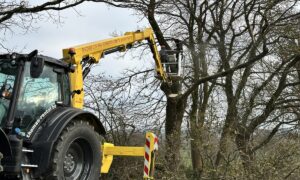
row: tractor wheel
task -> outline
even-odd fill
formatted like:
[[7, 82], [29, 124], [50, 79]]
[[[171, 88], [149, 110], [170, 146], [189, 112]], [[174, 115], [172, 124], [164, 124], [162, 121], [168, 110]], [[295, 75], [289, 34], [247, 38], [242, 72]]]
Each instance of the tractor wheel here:
[[100, 139], [98, 134], [94, 130], [94, 129], [88, 122], [84, 121], [75, 120], [65, 127], [65, 128], [58, 139], [55, 145], [51, 161], [52, 166], [52, 170], [47, 179], [64, 180], [95, 180], [99, 179], [100, 173], [101, 162], [101, 158]]

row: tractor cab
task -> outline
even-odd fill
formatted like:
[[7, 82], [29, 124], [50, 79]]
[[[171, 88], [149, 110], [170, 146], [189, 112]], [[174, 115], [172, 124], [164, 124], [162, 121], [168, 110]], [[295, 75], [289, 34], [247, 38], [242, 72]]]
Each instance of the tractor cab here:
[[13, 130], [15, 128], [21, 129], [24, 133], [28, 133], [35, 122], [44, 112], [52, 106], [55, 106], [57, 102], [62, 102], [65, 104], [69, 104], [70, 99], [70, 95], [68, 76], [65, 69], [68, 66], [62, 62], [52, 58], [43, 56], [36, 56], [30, 57], [30, 55], [10, 54], [12, 55], [0, 55], [0, 122], [1, 128], [7, 131]]
[[36, 51], [29, 54], [8, 54], [0, 55], [0, 152], [3, 156], [0, 166], [2, 166], [4, 172], [0, 173], [0, 179], [2, 179], [3, 174], [13, 177], [21, 172], [21, 169], [27, 165], [23, 162], [24, 166], [20, 166], [21, 157], [23, 157], [24, 149], [23, 144], [28, 141], [35, 132], [47, 113], [56, 108], [57, 103], [69, 105], [70, 99], [70, 93], [68, 75], [67, 70], [68, 66], [67, 64], [55, 59], [43, 56], [38, 56]]

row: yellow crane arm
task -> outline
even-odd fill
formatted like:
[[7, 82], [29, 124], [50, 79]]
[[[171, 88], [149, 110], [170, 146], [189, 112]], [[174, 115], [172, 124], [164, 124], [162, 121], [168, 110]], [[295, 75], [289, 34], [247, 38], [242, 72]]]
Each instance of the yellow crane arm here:
[[83, 88], [83, 73], [82, 69], [83, 59], [86, 58], [93, 59], [93, 63], [98, 63], [101, 58], [106, 54], [107, 54], [119, 51], [124, 51], [128, 48], [133, 47], [134, 43], [146, 40], [148, 41], [151, 51], [152, 51], [156, 66], [156, 70], [157, 74], [163, 81], [167, 81], [167, 75], [164, 71], [157, 47], [155, 43], [155, 39], [153, 31], [151, 28], [148, 28], [143, 31], [129, 32], [125, 33], [124, 36], [116, 37], [104, 40], [89, 43], [76, 46], [69, 48], [63, 49], [63, 59], [64, 59], [74, 65], [75, 65], [75, 71], [70, 74], [71, 91], [75, 92], [72, 97], [72, 107], [81, 108], [83, 107], [83, 99], [84, 95]]

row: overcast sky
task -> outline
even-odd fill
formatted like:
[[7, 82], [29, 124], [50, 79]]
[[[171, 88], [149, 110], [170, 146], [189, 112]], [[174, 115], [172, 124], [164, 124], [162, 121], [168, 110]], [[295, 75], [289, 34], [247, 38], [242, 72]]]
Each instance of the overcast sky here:
[[[60, 13], [61, 17], [62, 23], [53, 22], [53, 20], [42, 20], [33, 25], [38, 28], [25, 34], [20, 31], [15, 32], [12, 36], [8, 36], [7, 40], [4, 44], [7, 46], [23, 53], [27, 53], [37, 48], [41, 54], [57, 58], [61, 58], [61, 50], [75, 45], [86, 43], [111, 37], [112, 33], [123, 33], [127, 31], [134, 31], [138, 29], [142, 29], [148, 26], [147, 20], [142, 20], [138, 17], [134, 15], [134, 12], [129, 10], [111, 7], [101, 3], [96, 3], [86, 2], [73, 9], [66, 10]], [[149, 65], [154, 63], [148, 61], [151, 56], [148, 56], [144, 59], [138, 62], [131, 60], [133, 55], [138, 55], [136, 54], [128, 53], [124, 58], [117, 58], [114, 55], [106, 56], [102, 62], [101, 60], [100, 69], [95, 70], [98, 71], [104, 72], [110, 75], [116, 75], [126, 68], [131, 68], [139, 66], [145, 63]]]

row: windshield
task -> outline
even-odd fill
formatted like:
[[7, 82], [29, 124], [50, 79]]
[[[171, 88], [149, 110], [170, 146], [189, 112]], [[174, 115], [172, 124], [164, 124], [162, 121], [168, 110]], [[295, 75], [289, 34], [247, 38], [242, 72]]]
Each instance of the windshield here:
[[18, 70], [17, 69], [16, 63], [14, 61], [6, 60], [2, 60], [4, 59], [0, 60], [0, 121], [1, 127], [3, 127], [8, 110], [10, 102], [11, 102], [11, 97], [14, 84], [16, 76]]
[[48, 64], [45, 64], [42, 74], [37, 78], [32, 78], [30, 75], [30, 62], [26, 62], [25, 65], [24, 75], [20, 91], [17, 107], [16, 117], [20, 117], [22, 120], [20, 125], [21, 131], [28, 132], [35, 122], [40, 120], [44, 115], [42, 115], [52, 109], [55, 105], [55, 101], [61, 101], [61, 90], [59, 81], [60, 77], [58, 74], [53, 71], [53, 66], [49, 66]]

